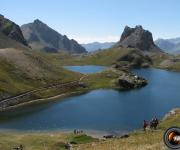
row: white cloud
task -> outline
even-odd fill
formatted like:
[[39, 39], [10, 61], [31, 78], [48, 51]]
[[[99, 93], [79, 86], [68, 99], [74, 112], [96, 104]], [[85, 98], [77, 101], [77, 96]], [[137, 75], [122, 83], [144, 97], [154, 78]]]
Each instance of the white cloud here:
[[104, 36], [100, 37], [94, 36], [85, 36], [83, 37], [73, 36], [70, 38], [76, 39], [74, 40], [78, 41], [78, 43], [84, 44], [88, 43], [97, 42], [117, 42], [120, 38], [120, 36], [112, 35], [108, 35], [110, 36]]

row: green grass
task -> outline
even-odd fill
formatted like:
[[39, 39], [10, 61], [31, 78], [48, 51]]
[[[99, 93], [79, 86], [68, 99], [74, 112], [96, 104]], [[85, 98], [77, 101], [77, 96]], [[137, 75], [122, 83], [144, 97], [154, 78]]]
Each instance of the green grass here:
[[84, 144], [93, 142], [97, 142], [98, 140], [94, 138], [92, 138], [92, 137], [85, 134], [81, 134], [83, 135], [78, 135], [74, 136], [74, 135], [69, 138], [69, 141], [79, 144]]
[[43, 55], [44, 55], [52, 60], [54, 64], [59, 65], [98, 65], [109, 66], [113, 64], [116, 60], [134, 50], [135, 49], [119, 48], [114, 48], [105, 50], [92, 54], [72, 55], [65, 53], [66, 52], [51, 54], [43, 53]]
[[[0, 94], [5, 95], [14, 96], [12, 95], [17, 95], [21, 93], [43, 87], [49, 86], [53, 84], [55, 84], [67, 82], [76, 80], [80, 78], [81, 74], [73, 72], [66, 70], [60, 66], [57, 66], [52, 63], [51, 60], [43, 56], [42, 56], [38, 53], [31, 51], [24, 51], [20, 50], [10, 49], [11, 50], [7, 50], [10, 54], [12, 51], [12, 54], [5, 57], [3, 53], [1, 51], [0, 56]], [[50, 93], [46, 95], [54, 96], [57, 94], [55, 91], [51, 93], [51, 92], [48, 91], [43, 93]], [[45, 95], [41, 94], [38, 95], [44, 97]], [[10, 56], [13, 55], [15, 56]]]
[[84, 78], [83, 82], [91, 89], [107, 88], [109, 89], [112, 88], [118, 88], [117, 84], [116, 86], [116, 81], [118, 77], [122, 75], [122, 71], [116, 71], [116, 72], [109, 68], [109, 69], [106, 70], [99, 73], [94, 74], [90, 74], [85, 78]]
[[93, 142], [97, 142], [98, 140], [89, 136], [85, 135], [79, 135], [60, 133], [22, 133], [18, 133], [12, 132], [14, 133], [0, 133], [0, 149], [5, 150], [9, 150], [20, 145], [21, 143], [25, 148], [27, 150], [45, 150], [43, 149], [50, 150], [60, 150], [64, 149], [64, 145], [72, 141], [77, 143], [78, 144], [84, 144]]

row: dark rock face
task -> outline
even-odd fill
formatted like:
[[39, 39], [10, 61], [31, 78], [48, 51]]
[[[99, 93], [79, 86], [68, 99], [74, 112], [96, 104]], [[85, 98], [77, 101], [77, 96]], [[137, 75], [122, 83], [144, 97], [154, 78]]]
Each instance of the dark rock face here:
[[25, 38], [30, 46], [35, 49], [41, 49], [48, 52], [57, 52], [61, 50], [62, 50], [73, 53], [84, 53], [86, 52], [85, 48], [84, 48], [80, 45], [74, 40], [69, 40], [64, 34], [64, 36], [60, 34], [39, 20], [36, 20], [32, 23], [26, 24], [22, 26], [21, 25], [21, 29]]
[[13, 22], [3, 17], [5, 16], [1, 15], [0, 16], [0, 32], [1, 32], [5, 35], [14, 40], [21, 43], [22, 44], [26, 46], [28, 46], [27, 42], [26, 41], [23, 36], [23, 35], [19, 26]]
[[122, 34], [120, 41], [118, 42], [116, 46], [119, 46], [131, 48], [136, 48], [140, 50], [147, 51], [160, 51], [160, 49], [154, 44], [153, 40], [152, 33], [146, 30], [144, 30], [142, 26], [136, 26], [135, 28], [131, 28], [127, 26], [126, 26], [123, 33]]

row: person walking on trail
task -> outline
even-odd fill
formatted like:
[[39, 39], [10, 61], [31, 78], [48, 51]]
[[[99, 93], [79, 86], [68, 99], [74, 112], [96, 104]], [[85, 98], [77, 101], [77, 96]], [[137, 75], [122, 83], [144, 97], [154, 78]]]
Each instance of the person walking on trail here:
[[145, 132], [148, 125], [148, 122], [145, 120], [144, 119], [143, 125], [143, 129]]

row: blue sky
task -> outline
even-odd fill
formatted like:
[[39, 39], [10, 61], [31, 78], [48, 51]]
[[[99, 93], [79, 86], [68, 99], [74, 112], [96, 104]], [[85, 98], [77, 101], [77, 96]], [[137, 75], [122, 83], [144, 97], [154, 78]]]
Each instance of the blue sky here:
[[31, 22], [37, 18], [41, 20], [62, 34], [66, 34], [69, 38], [73, 38], [82, 43], [86, 43], [94, 41], [98, 41], [102, 42], [107, 41], [118, 41], [123, 30], [126, 25], [133, 27], [136, 25], [141, 25], [152, 32], [155, 39], [160, 38], [169, 38], [180, 37], [180, 0], [27, 0], [29, 1], [21, 0], [2, 0], [1, 3], [0, 13], [20, 25]]

